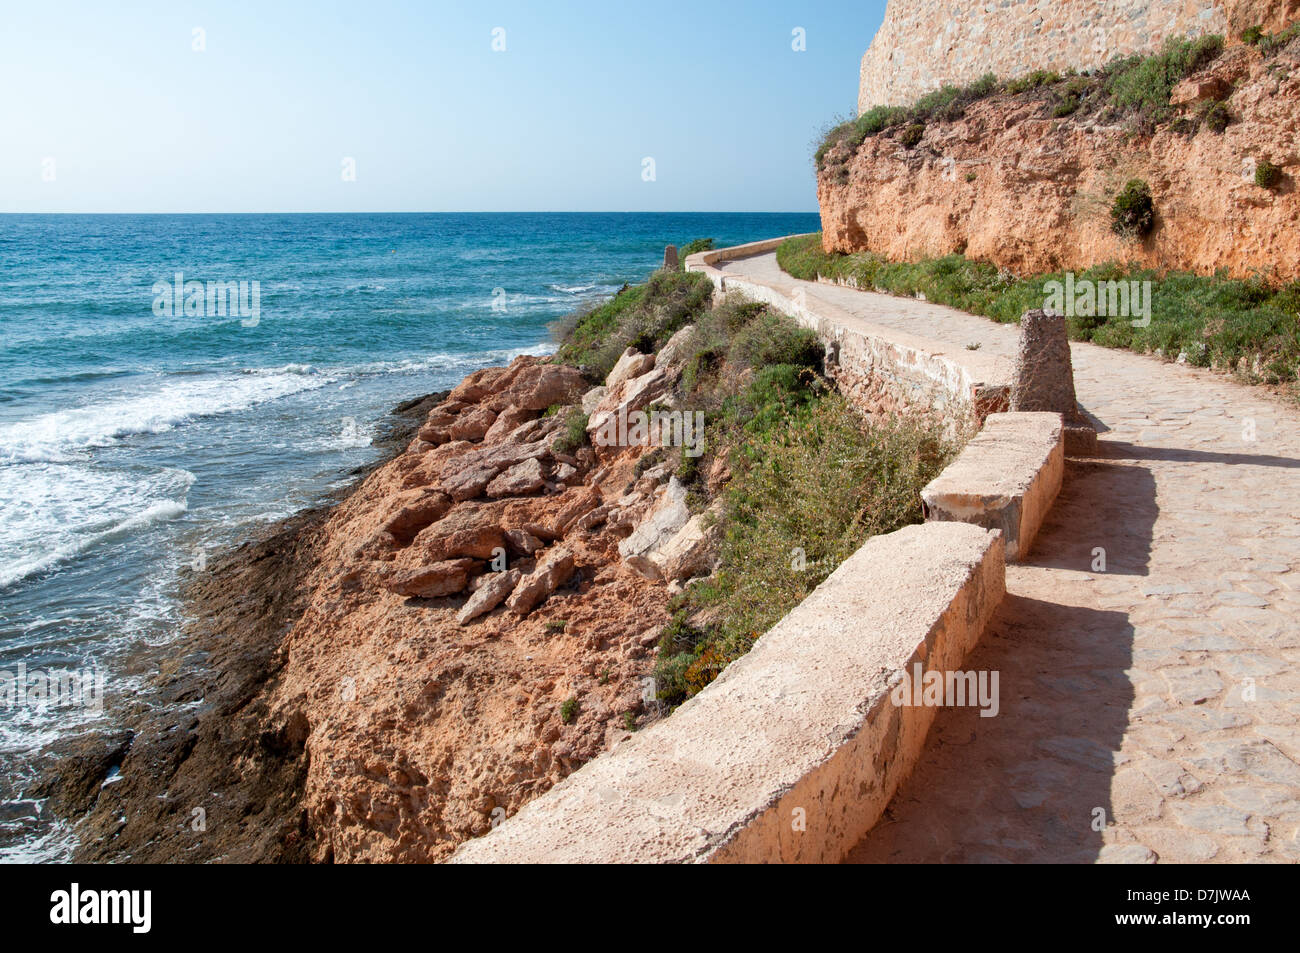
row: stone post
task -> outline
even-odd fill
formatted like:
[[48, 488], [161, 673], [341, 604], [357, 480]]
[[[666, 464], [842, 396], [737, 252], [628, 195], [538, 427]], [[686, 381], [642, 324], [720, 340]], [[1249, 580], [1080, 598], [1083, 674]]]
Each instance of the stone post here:
[[1068, 456], [1094, 456], [1096, 449], [1096, 431], [1079, 410], [1074, 386], [1072, 364], [1065, 316], [1036, 309], [1025, 312], [1021, 317], [1019, 343], [1010, 397], [1010, 411], [1056, 412], [1062, 414], [1065, 428], [1065, 448]]
[[665, 247], [664, 254], [663, 269], [668, 270], [677, 270], [679, 263], [678, 251], [675, 245], [670, 244]]

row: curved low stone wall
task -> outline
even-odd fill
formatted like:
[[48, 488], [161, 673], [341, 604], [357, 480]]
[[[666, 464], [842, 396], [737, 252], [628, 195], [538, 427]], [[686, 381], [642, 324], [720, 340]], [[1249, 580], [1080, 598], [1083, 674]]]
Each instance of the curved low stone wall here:
[[[1005, 593], [1005, 537], [1027, 550], [1034, 530], [972, 513], [951, 515], [871, 539], [710, 685], [672, 714], [595, 759], [482, 838], [462, 844], [451, 862], [838, 862], [871, 829], [921, 754], [936, 709], [918, 687], [934, 677], [961, 692], [974, 689], [958, 670], [983, 634]], [[715, 267], [727, 259], [772, 251], [779, 239], [691, 256], [686, 267], [707, 272], [720, 292], [740, 291], [792, 312], [839, 349], [839, 367], [882, 378], [873, 392], [911, 395], [898, 405], [957, 411], [975, 410], [991, 369], [958, 361], [921, 341], [845, 322], [761, 282], [739, 280]], [[997, 429], [1004, 441], [1022, 433], [1029, 451], [1009, 455], [1025, 473], [1006, 484], [1036, 489], [1032, 501], [1016, 501], [1012, 508], [1040, 520], [1059, 484], [1059, 469], [1042, 476], [1031, 470], [1060, 464], [1060, 415], [1000, 414]], [[950, 467], [977, 492], [987, 472], [981, 444]], [[1057, 446], [1047, 448], [1043, 437], [1055, 416]]]
[[689, 256], [685, 268], [707, 273], [719, 294], [740, 293], [752, 300], [764, 302], [815, 331], [827, 347], [827, 371], [843, 393], [866, 415], [926, 411], [937, 413], [955, 424], [971, 418], [981, 422], [989, 413], [1005, 410], [1009, 402], [1011, 365], [969, 350], [956, 357], [929, 340], [865, 322], [824, 300], [811, 305], [792, 278], [790, 289], [725, 272], [716, 266], [726, 261], [768, 253], [792, 236]]
[[915, 665], [943, 670], [956, 669], [977, 641], [1005, 591], [1002, 541], [998, 532], [958, 523], [927, 523], [871, 539], [798, 606], [705, 689], [672, 714], [589, 763], [483, 838], [463, 844], [451, 862], [837, 862], [870, 829], [919, 755], [936, 708], [894, 705], [890, 693]]

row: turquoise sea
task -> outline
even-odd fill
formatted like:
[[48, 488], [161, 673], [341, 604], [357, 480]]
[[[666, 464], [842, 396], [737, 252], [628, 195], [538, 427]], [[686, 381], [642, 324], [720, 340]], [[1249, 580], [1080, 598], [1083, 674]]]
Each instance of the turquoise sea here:
[[[70, 833], [24, 792], [34, 777], [33, 758], [58, 738], [107, 724], [147, 685], [153, 662], [179, 631], [178, 570], [349, 483], [349, 472], [375, 459], [375, 424], [399, 401], [449, 387], [476, 368], [551, 349], [547, 323], [648, 274], [661, 260], [663, 245], [711, 236], [722, 246], [818, 228], [817, 214], [521, 213], [476, 214], [0, 216], [0, 860], [60, 859], [71, 849]], [[68, 671], [103, 677], [103, 704], [56, 705], [23, 688]], [[242, 282], [247, 309], [217, 308]]]

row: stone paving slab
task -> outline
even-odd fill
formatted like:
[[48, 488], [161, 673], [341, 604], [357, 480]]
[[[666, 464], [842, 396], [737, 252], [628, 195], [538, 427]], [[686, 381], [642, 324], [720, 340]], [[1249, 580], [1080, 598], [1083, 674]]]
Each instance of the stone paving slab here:
[[[1072, 464], [1027, 563], [1007, 566], [1007, 599], [966, 669], [1000, 671], [1001, 714], [983, 719], [974, 708], [941, 710], [933, 726], [929, 748], [881, 821], [850, 855], [861, 862], [1300, 862], [1300, 433], [1296, 410], [1219, 374], [1077, 342], [1071, 346], [1079, 403], [1100, 423], [1099, 459]], [[811, 310], [823, 301], [865, 322], [892, 327], [956, 349], [977, 344], [984, 357], [1012, 367], [1018, 329], [931, 303], [792, 279], [780, 271], [772, 253], [717, 264], [722, 270], [766, 283], [788, 295], [800, 287]]]

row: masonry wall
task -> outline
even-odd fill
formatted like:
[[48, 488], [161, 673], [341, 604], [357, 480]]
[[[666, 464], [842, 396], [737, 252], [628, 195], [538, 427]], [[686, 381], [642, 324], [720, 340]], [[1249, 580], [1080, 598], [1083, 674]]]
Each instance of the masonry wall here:
[[1219, 33], [1234, 37], [1247, 27], [1258, 24], [1271, 32], [1300, 13], [1300, 0], [1068, 0], [994, 0], [985, 3], [956, 0], [889, 0], [885, 19], [862, 60], [858, 104], [859, 113], [875, 105], [908, 105], [921, 95], [946, 83], [963, 85], [990, 71], [1003, 80], [1038, 69], [1096, 69], [1117, 56], [1154, 51], [1167, 37]]
[[[1019, 527], [991, 528], [953, 514], [871, 539], [718, 678], [671, 716], [620, 742], [479, 839], [462, 844], [452, 863], [627, 862], [838, 862], [873, 827], [920, 757], [936, 710], [895, 692], [902, 681], [920, 672], [958, 672], [988, 626], [1005, 593], [1005, 537], [1020, 537]], [[786, 307], [830, 343], [853, 344], [855, 374], [905, 377], [901, 384], [884, 388], [899, 404], [957, 411], [972, 402], [973, 384], [987, 377], [987, 367], [965, 367], [910, 335], [878, 340], [876, 329], [818, 301], [813, 311], [793, 291], [723, 272], [715, 266], [727, 259], [773, 250], [780, 239], [690, 256], [685, 267], [708, 274], [718, 292], [736, 291]], [[984, 441], [983, 462], [967, 460], [948, 492], [969, 500], [1008, 470], [1050, 470], [1060, 478], [1060, 419], [1052, 414], [1004, 414], [994, 429], [1041, 447], [1042, 422], [1054, 428], [1051, 452], [1026, 455], [1018, 442]], [[1016, 509], [1045, 510], [1055, 489], [1031, 499], [1023, 492]], [[1044, 483], [1031, 474], [1018, 482], [1026, 488]]]
[[964, 352], [959, 359], [934, 347], [933, 342], [894, 330], [871, 325], [826, 302], [818, 302], [814, 310], [799, 293], [785, 293], [764, 283], [719, 270], [716, 266], [724, 260], [774, 251], [784, 238], [692, 255], [686, 263], [687, 269], [704, 271], [714, 283], [719, 295], [737, 292], [751, 300], [764, 302], [817, 333], [826, 350], [826, 372], [858, 411], [872, 417], [899, 414], [931, 413], [955, 428], [982, 421], [989, 413], [1007, 410], [1011, 365], [974, 352]]

